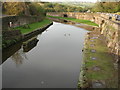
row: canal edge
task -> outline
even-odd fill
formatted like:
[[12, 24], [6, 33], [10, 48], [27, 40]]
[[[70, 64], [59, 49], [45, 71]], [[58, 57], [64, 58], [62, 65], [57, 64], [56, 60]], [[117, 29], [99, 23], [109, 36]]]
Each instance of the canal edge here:
[[22, 40], [25, 40], [33, 37], [34, 36], [39, 34], [44, 31], [52, 25], [53, 25], [53, 22], [51, 22], [51, 23], [41, 28], [35, 30], [26, 34], [24, 34], [23, 33]]
[[49, 23], [51, 24], [48, 24], [41, 28], [35, 30], [26, 34], [21, 34], [21, 36], [15, 41], [17, 42], [13, 42], [11, 43], [6, 45], [6, 47], [2, 47], [2, 51], [4, 49], [6, 49], [13, 45], [18, 43], [29, 39], [35, 36], [36, 35], [40, 34], [41, 33], [51, 26], [52, 24], [53, 26], [53, 22]]
[[87, 41], [89, 36], [87, 32], [87, 34], [85, 36], [84, 46], [82, 52], [83, 52], [82, 55], [82, 62], [79, 76], [78, 85], [77, 87], [80, 88], [89, 88], [90, 87], [88, 81], [87, 80], [86, 73], [87, 67], [86, 69], [84, 57], [85, 53], [84, 55], [86, 48], [86, 43]]

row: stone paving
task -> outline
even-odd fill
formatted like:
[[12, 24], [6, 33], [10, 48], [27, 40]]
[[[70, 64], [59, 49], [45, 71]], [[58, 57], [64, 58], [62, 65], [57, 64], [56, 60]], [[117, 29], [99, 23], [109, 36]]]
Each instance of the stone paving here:
[[91, 57], [91, 60], [96, 60], [98, 58], [94, 57]]
[[98, 71], [102, 69], [98, 66], [95, 66], [91, 69], [94, 71]]
[[[87, 79], [86, 80], [88, 81], [83, 84], [83, 89], [84, 87], [87, 88], [85, 87], [90, 88], [101, 88], [116, 87], [117, 85], [117, 84], [115, 80], [113, 75], [117, 76], [115, 71], [111, 71], [113, 70], [111, 65], [108, 58], [112, 57], [110, 56], [107, 58], [105, 55], [109, 55], [105, 53], [107, 52], [103, 50], [100, 50], [101, 47], [102, 49], [102, 47], [106, 49], [105, 47], [107, 46], [104, 45], [100, 43], [104, 43], [103, 40], [104, 42], [104, 37], [103, 37], [97, 34], [100, 34], [95, 32], [91, 33], [88, 33], [86, 38], [85, 41], [86, 42], [84, 47], [85, 49], [83, 50], [85, 55], [86, 55], [84, 61], [85, 59], [84, 63], [85, 63], [84, 67], [87, 69], [83, 69], [84, 71], [82, 72], [85, 72], [85, 76], [84, 74], [83, 77], [84, 79], [84, 75]], [[110, 65], [108, 66], [105, 65], [104, 67], [104, 62], [106, 62], [106, 64]], [[111, 58], [110, 61], [112, 60]], [[110, 69], [105, 69], [108, 68]], [[108, 75], [106, 74], [109, 73]], [[101, 55], [98, 55], [99, 54]]]
[[99, 80], [93, 80], [92, 83], [92, 88], [105, 88], [105, 81]]
[[94, 44], [90, 44], [91, 47], [94, 47], [96, 45]]
[[90, 40], [91, 42], [95, 42], [95, 40]]
[[92, 48], [91, 52], [94, 53], [97, 51], [93, 49]]
[[[93, 80], [92, 83], [92, 88], [105, 88], [105, 82], [103, 81]], [[93, 69], [91, 70], [96, 71], [100, 71], [101, 69], [99, 66], [95, 66], [91, 68]], [[95, 42], [96, 41], [92, 39], [98, 39], [98, 37], [91, 37], [90, 40], [91, 42]], [[94, 49], [91, 50], [92, 53], [96, 53], [96, 50]], [[92, 60], [97, 60], [96, 57], [91, 57]], [[90, 44], [91, 47], [94, 47], [96, 45], [94, 44]]]
[[98, 37], [93, 37], [90, 39], [98, 39]]

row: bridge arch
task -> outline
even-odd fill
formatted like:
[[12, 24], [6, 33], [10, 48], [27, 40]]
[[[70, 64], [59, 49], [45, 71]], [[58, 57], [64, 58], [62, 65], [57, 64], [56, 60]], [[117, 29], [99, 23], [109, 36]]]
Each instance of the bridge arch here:
[[68, 17], [68, 15], [67, 14], [63, 14], [63, 17]]

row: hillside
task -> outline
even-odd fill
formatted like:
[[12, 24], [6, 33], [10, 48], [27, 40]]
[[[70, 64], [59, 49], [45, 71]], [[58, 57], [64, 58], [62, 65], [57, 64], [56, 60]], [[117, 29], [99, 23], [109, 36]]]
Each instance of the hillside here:
[[38, 15], [36, 16], [44, 15], [45, 14], [44, 9], [41, 7], [42, 6], [37, 3], [33, 2], [4, 2], [2, 6], [2, 10], [3, 12], [2, 13], [6, 15]]
[[27, 5], [23, 2], [11, 2], [7, 3], [9, 2], [4, 2], [3, 5], [3, 9], [2, 7], [3, 11], [3, 14], [10, 15], [18, 15], [23, 14], [28, 15], [29, 13]]

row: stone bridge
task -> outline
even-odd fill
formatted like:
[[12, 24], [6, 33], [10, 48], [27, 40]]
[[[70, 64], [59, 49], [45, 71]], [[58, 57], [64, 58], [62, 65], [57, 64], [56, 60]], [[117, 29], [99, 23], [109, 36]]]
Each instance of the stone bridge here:
[[89, 20], [98, 24], [100, 29], [101, 34], [102, 34], [104, 35], [106, 39], [106, 43], [109, 48], [110, 48], [112, 54], [113, 53], [116, 57], [117, 55], [116, 59], [117, 58], [116, 62], [118, 62], [118, 57], [120, 54], [120, 50], [119, 45], [120, 47], [120, 40], [119, 42], [120, 36], [119, 37], [120, 29], [120, 22], [115, 20], [115, 19], [114, 15], [112, 18], [110, 15], [101, 13], [88, 13], [72, 12], [60, 12], [58, 13], [54, 12], [50, 12], [46, 14], [52, 16], [68, 17], [79, 19]]

